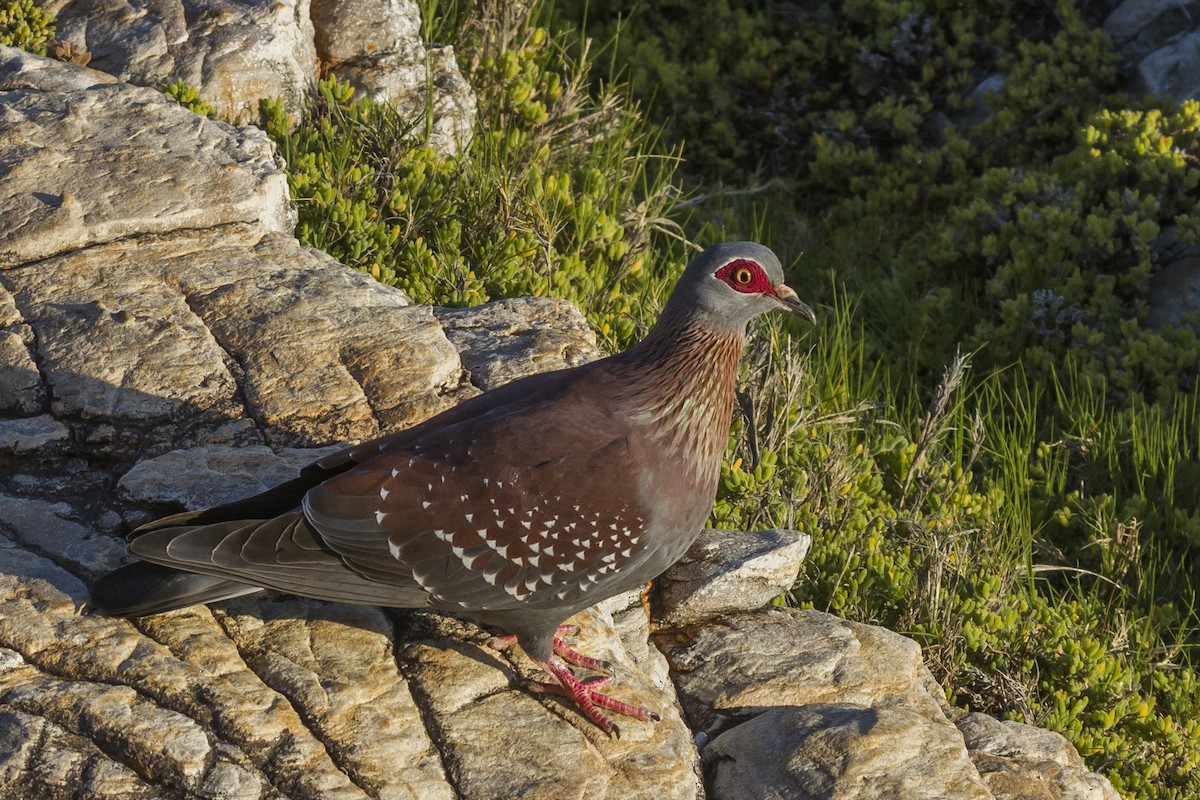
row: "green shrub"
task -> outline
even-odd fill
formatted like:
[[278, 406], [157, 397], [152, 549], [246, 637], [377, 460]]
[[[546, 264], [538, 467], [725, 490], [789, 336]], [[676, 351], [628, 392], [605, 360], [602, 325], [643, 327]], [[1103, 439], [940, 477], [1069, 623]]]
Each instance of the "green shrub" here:
[[46, 46], [54, 37], [54, 16], [41, 9], [34, 0], [5, 0], [0, 5], [0, 45], [18, 47], [40, 55], [46, 55]]

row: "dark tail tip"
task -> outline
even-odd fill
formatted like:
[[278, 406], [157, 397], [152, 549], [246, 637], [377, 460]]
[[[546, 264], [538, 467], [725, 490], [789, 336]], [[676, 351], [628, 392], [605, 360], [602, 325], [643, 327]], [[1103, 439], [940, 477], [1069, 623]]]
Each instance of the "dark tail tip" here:
[[136, 562], [120, 568], [101, 578], [91, 590], [91, 605], [93, 610], [104, 615], [131, 617], [155, 614], [261, 591], [257, 588], [223, 578], [187, 572], [147, 562]]

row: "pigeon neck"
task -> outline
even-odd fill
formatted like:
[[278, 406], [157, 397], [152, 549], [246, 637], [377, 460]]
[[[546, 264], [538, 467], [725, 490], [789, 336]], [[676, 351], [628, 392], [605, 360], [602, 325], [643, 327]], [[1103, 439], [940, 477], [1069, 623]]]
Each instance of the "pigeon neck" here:
[[661, 445], [687, 461], [692, 460], [700, 476], [715, 477], [727, 446], [739, 360], [745, 343], [743, 331], [726, 328], [715, 329], [702, 318], [675, 313], [668, 307], [650, 334], [636, 346], [625, 353], [622, 359], [630, 368], [624, 376], [634, 418], [646, 423]]

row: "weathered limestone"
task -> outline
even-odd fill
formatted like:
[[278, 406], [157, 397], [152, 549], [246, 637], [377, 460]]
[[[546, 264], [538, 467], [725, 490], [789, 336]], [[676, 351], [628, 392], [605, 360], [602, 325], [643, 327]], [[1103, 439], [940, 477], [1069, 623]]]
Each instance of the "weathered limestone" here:
[[286, 178], [274, 163], [270, 143], [262, 132], [252, 128], [239, 130], [188, 112], [157, 91], [114, 83], [92, 70], [74, 68], [12, 48], [0, 48], [0, 268], [17, 265], [97, 244], [144, 234], [213, 227], [232, 222], [256, 223], [272, 231], [290, 232], [295, 220], [287, 196]]
[[1193, 0], [1125, 0], [1105, 18], [1103, 27], [1132, 67], [1130, 84], [1133, 89], [1162, 96], [1171, 96], [1179, 100], [1200, 97], [1200, 81], [1197, 77], [1200, 59], [1197, 55], [1197, 46], [1200, 41], [1200, 3]]
[[295, 113], [311, 82], [326, 68], [372, 97], [388, 102], [414, 121], [425, 118], [427, 105], [433, 107], [430, 145], [442, 152], [455, 152], [469, 143], [475, 116], [475, 95], [460, 73], [451, 48], [427, 47], [422, 40], [419, 8], [413, 0], [316, 0], [240, 0], [51, 0], [43, 5], [57, 16], [57, 36], [92, 54], [88, 65], [126, 82], [155, 89], [181, 78], [213, 106], [219, 117], [242, 124], [257, 121], [260, 98], [281, 98], [286, 108]]

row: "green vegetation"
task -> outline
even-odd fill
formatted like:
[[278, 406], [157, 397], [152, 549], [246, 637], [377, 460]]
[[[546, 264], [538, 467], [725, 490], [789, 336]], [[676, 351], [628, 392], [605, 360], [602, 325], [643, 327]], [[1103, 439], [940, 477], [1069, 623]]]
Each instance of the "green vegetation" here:
[[215, 111], [212, 105], [202, 98], [194, 87], [186, 83], [180, 78], [171, 83], [162, 85], [160, 90], [184, 107], [196, 114], [211, 118], [215, 116]]
[[[604, 10], [559, 5], [560, 16], [584, 25], [669, 134], [686, 139], [684, 179], [698, 189], [684, 227], [697, 240], [755, 235], [798, 262], [794, 283], [830, 308], [817, 335], [799, 341], [769, 330], [748, 378], [758, 396], [754, 428], [739, 430], [714, 516], [721, 526], [797, 525], [815, 536], [797, 601], [908, 632], [920, 642], [955, 703], [1060, 730], [1128, 797], [1183, 798], [1200, 794], [1200, 700], [1195, 697], [1200, 464], [1196, 333], [1191, 327], [1148, 325], [1148, 288], [1165, 244], [1200, 239], [1194, 211], [1200, 195], [1200, 105], [1124, 97], [1118, 90], [1118, 55], [1076, 5], [875, 0], [828, 4], [728, 2], [693, 16], [671, 4], [606, 4]], [[982, 99], [971, 90], [992, 75], [1004, 75], [1001, 89]]]
[[263, 104], [265, 125], [287, 163], [292, 196], [300, 201], [299, 239], [408, 292], [416, 301], [463, 306], [512, 295], [556, 296], [570, 299], [583, 308], [609, 347], [622, 347], [639, 337], [639, 325], [651, 316], [674, 265], [660, 242], [681, 236], [665, 213], [672, 196], [673, 157], [655, 155], [653, 135], [618, 92], [589, 93], [584, 67], [567, 56], [562, 42], [525, 16], [508, 19], [505, 29], [464, 30], [462, 44], [472, 55], [469, 77], [479, 99], [479, 120], [469, 151], [461, 155], [440, 154], [426, 144], [423, 120], [403, 120], [390, 108], [354, 98], [351, 88], [332, 79], [323, 81], [297, 125], [273, 101]]
[[54, 16], [42, 10], [34, 0], [3, 0], [0, 4], [0, 45], [18, 47], [40, 55], [45, 55], [47, 45], [54, 37]]

